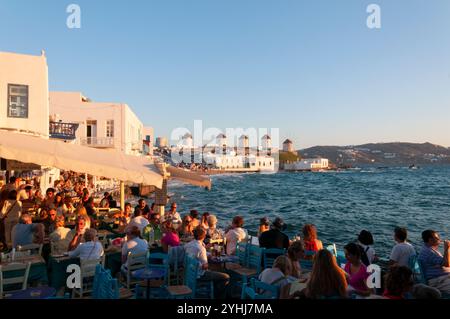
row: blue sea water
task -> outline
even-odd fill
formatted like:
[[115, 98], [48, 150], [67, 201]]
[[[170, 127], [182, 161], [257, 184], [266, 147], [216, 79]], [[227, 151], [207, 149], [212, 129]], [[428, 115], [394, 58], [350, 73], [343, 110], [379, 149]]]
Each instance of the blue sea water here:
[[313, 173], [309, 172], [264, 174], [217, 175], [212, 177], [213, 186], [211, 191], [181, 184], [171, 184], [169, 190], [173, 195], [172, 200], [178, 202], [179, 212], [188, 213], [190, 209], [197, 209], [200, 213], [209, 212], [218, 216], [220, 226], [224, 227], [230, 223], [233, 216], [240, 215], [245, 219], [245, 228], [256, 233], [260, 217], [267, 216], [271, 219], [280, 215], [288, 225], [286, 232], [291, 238], [300, 232], [303, 224], [312, 223], [317, 226], [319, 237], [325, 243], [336, 243], [340, 249], [347, 243], [354, 240], [362, 228], [372, 232], [375, 242], [374, 247], [380, 257], [387, 258], [393, 245], [393, 229], [397, 226], [407, 227], [410, 241], [419, 249], [421, 242], [420, 235], [423, 230], [431, 228], [437, 230], [443, 239], [450, 237], [450, 166], [426, 167], [415, 170], [404, 168], [367, 168], [337, 172]]

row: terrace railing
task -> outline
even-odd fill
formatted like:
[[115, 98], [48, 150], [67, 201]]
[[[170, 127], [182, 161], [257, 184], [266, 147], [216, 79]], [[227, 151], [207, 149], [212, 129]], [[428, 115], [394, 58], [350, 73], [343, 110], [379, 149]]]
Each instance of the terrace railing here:
[[76, 132], [79, 126], [79, 124], [73, 123], [51, 122], [49, 122], [49, 132], [50, 138], [62, 139], [67, 140], [75, 140], [76, 138]]

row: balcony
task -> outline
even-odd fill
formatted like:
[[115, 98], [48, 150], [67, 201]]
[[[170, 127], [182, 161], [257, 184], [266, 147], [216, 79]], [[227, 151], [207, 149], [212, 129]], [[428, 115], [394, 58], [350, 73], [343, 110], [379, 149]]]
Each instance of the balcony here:
[[115, 147], [115, 143], [114, 138], [110, 137], [83, 137], [81, 138], [80, 139], [80, 144], [84, 146], [87, 146], [97, 148], [113, 148]]
[[60, 139], [67, 140], [75, 140], [76, 138], [76, 132], [79, 126], [79, 124], [73, 123], [51, 122], [49, 124], [49, 132], [50, 138]]

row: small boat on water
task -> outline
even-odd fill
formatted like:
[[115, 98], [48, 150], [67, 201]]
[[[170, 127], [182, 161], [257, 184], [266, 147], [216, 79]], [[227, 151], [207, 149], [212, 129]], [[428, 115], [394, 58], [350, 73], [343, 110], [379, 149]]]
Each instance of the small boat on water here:
[[421, 167], [414, 165], [416, 164], [413, 164], [409, 166], [409, 169], [414, 169], [415, 170], [420, 168]]

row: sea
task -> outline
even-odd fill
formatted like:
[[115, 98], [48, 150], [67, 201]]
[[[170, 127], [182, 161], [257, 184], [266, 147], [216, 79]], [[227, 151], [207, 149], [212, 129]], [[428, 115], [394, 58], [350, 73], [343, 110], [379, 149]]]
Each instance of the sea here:
[[255, 234], [259, 224], [259, 219], [266, 216], [272, 220], [277, 216], [282, 217], [287, 225], [286, 233], [292, 238], [301, 232], [302, 225], [309, 223], [316, 225], [319, 238], [326, 244], [336, 243], [338, 249], [342, 249], [344, 245], [356, 239], [360, 231], [364, 229], [372, 233], [375, 241], [374, 245], [377, 255], [383, 259], [387, 259], [394, 244], [393, 231], [397, 225], [408, 228], [410, 242], [419, 249], [421, 245], [421, 232], [426, 229], [433, 229], [439, 232], [442, 239], [450, 238], [450, 166], [431, 166], [412, 169], [405, 167], [380, 168], [372, 167], [339, 171], [315, 172], [281, 172], [270, 174], [255, 173], [219, 175], [212, 176], [212, 190], [208, 190], [175, 182], [169, 184], [170, 200], [177, 202], [179, 212], [184, 215], [194, 208], [201, 213], [208, 212], [217, 216], [220, 227], [226, 227], [237, 214], [243, 216], [245, 221], [244, 228]]

